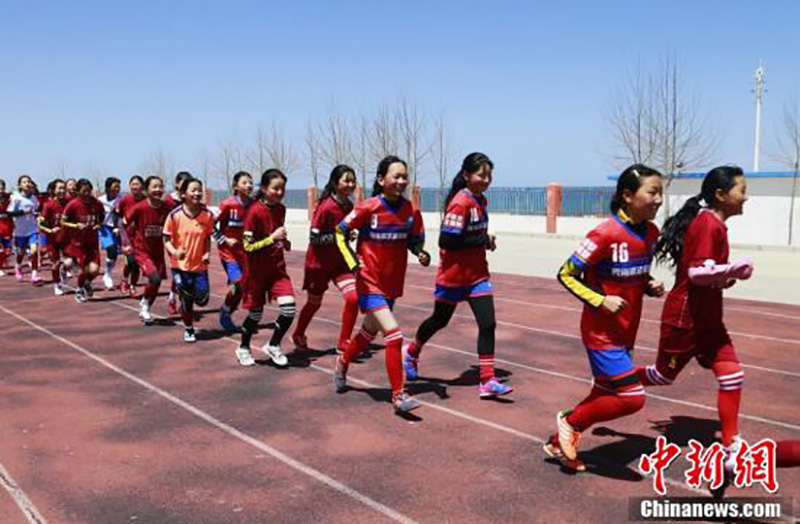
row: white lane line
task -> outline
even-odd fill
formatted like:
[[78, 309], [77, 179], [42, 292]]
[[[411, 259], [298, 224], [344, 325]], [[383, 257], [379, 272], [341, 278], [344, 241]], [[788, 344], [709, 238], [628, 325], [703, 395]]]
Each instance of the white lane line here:
[[47, 524], [47, 522], [36, 507], [2, 464], [0, 464], [0, 484], [6, 489], [22, 512], [29, 523], [34, 524]]
[[0, 305], [1, 310], [34, 328], [46, 334], [112, 371], [149, 390], [201, 419], [220, 430], [252, 446], [294, 469], [363, 504], [373, 510], [397, 522], [411, 524], [416, 522], [412, 519], [329, 476], [301, 462], [263, 442], [240, 431], [234, 427], [219, 420], [191, 404], [115, 365], [105, 359], [38, 324]]

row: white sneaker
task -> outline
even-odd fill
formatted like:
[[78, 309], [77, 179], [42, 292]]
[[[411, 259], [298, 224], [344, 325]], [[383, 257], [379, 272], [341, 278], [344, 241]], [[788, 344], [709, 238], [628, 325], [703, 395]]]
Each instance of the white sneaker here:
[[282, 352], [280, 346], [273, 346], [268, 343], [261, 347], [261, 349], [276, 365], [280, 367], [284, 367], [288, 365], [288, 359]]
[[153, 324], [153, 319], [148, 302], [145, 298], [142, 298], [140, 302], [140, 308], [139, 317], [145, 325], [149, 325]]
[[248, 348], [239, 347], [235, 351], [238, 361], [241, 366], [252, 366], [256, 364], [256, 362]]
[[739, 434], [733, 437], [732, 443], [725, 449], [724, 469], [728, 472], [732, 474], [736, 472], [736, 458], [742, 446], [743, 441]]
[[110, 274], [106, 273], [103, 277], [103, 281], [106, 291], [110, 291], [114, 290], [114, 285], [113, 280]]
[[196, 334], [194, 328], [187, 328], [185, 329], [184, 338], [184, 342], [187, 343], [195, 343], [197, 339], [196, 338]]
[[557, 414], [557, 418], [558, 438], [561, 449], [567, 459], [574, 460], [577, 458], [577, 451], [581, 435], [581, 433], [575, 430], [567, 421], [568, 412], [562, 411]]
[[55, 296], [61, 296], [65, 294], [65, 292], [62, 286], [62, 284], [58, 283], [57, 282], [54, 286], [54, 292]]
[[0, 269], [0, 277], [2, 277], [6, 276], [6, 272], [4, 270]]

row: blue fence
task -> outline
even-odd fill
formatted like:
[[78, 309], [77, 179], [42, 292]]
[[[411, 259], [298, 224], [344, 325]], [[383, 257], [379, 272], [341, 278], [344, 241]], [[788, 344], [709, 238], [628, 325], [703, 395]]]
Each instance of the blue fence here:
[[[545, 216], [547, 207], [545, 187], [512, 188], [508, 187], [489, 188], [486, 194], [491, 212], [524, 215]], [[614, 187], [564, 187], [562, 191], [562, 216], [603, 216], [608, 214], [609, 203], [614, 191]], [[440, 188], [420, 188], [420, 209], [425, 212], [440, 212], [445, 194]], [[284, 204], [287, 208], [305, 209], [307, 205], [307, 189], [287, 189], [284, 199]], [[231, 194], [227, 191], [212, 191], [212, 205], [216, 205]]]

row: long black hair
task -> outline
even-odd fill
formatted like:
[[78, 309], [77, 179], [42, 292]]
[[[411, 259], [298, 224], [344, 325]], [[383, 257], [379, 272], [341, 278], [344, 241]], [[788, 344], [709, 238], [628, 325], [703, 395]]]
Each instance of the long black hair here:
[[390, 166], [395, 163], [400, 163], [407, 168], [407, 165], [405, 161], [394, 155], [388, 155], [381, 160], [377, 166], [376, 177], [373, 186], [372, 195], [373, 197], [378, 196], [382, 193], [383, 189], [379, 182], [388, 172]]
[[91, 189], [93, 189], [93, 184], [88, 179], [84, 178], [81, 178], [77, 180], [75, 188], [76, 189], [76, 193], [80, 193], [80, 192], [82, 188], [87, 186]]
[[737, 166], [721, 166], [713, 169], [707, 173], [702, 182], [701, 192], [697, 195], [689, 198], [675, 215], [669, 218], [665, 223], [655, 249], [656, 260], [661, 263], [667, 262], [672, 266], [677, 266], [682, 257], [684, 242], [684, 235], [692, 222], [702, 208], [701, 201], [705, 202], [707, 207], [713, 209], [717, 203], [716, 194], [717, 190], [727, 193], [734, 187], [736, 177], [744, 176], [743, 170]]
[[351, 174], [355, 177], [355, 172], [353, 168], [344, 164], [339, 164], [334, 167], [331, 172], [327, 183], [324, 188], [322, 193], [319, 198], [319, 202], [322, 202], [324, 199], [336, 194], [339, 183], [342, 177], [346, 176], [347, 174]]
[[660, 172], [643, 164], [634, 164], [625, 169], [620, 175], [618, 179], [615, 193], [610, 202], [610, 209], [613, 214], [617, 214], [624, 204], [623, 194], [625, 190], [636, 193], [642, 184], [642, 179], [654, 176], [662, 177]]
[[255, 200], [257, 201], [262, 199], [263, 195], [262, 187], [268, 187], [273, 179], [280, 178], [286, 183], [288, 179], [284, 173], [280, 170], [276, 168], [272, 168], [265, 171], [262, 175], [260, 181], [259, 188], [255, 195]]
[[477, 172], [485, 165], [490, 169], [494, 169], [494, 165], [487, 155], [479, 152], [473, 152], [466, 156], [463, 161], [461, 168], [453, 179], [451, 188], [444, 201], [444, 208], [446, 209], [452, 199], [458, 192], [466, 187], [466, 177], [470, 174]]
[[129, 180], [129, 184], [135, 180], [138, 180], [144, 187], [144, 180], [141, 175], [136, 174], [132, 176], [131, 176]]
[[105, 193], [108, 194], [112, 185], [116, 183], [121, 184], [121, 180], [119, 178], [113, 177], [107, 177], [104, 184], [105, 189]]

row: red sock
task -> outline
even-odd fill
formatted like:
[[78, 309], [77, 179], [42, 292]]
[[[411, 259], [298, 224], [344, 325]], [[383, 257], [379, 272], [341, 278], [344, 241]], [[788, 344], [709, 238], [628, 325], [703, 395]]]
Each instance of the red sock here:
[[389, 331], [384, 334], [385, 348], [385, 358], [387, 373], [388, 374], [393, 396], [403, 391], [403, 381], [404, 377], [402, 365], [402, 356], [401, 352], [403, 339], [403, 335], [398, 327]]
[[639, 385], [632, 386], [625, 390], [616, 393], [599, 387], [595, 385], [588, 396], [574, 408], [573, 412], [567, 417], [567, 422], [578, 431], [585, 431], [593, 425], [598, 423], [616, 419], [632, 414], [638, 411], [644, 406], [645, 398], [643, 386]]
[[39, 267], [39, 253], [37, 250], [37, 253], [29, 257], [30, 259], [30, 263], [32, 271], [37, 271]]
[[342, 358], [346, 365], [359, 356], [362, 352], [366, 350], [369, 345], [375, 337], [376, 333], [366, 331], [363, 325], [358, 334], [350, 340], [345, 352], [343, 353]]
[[227, 294], [225, 300], [225, 305], [230, 313], [234, 312], [238, 307], [242, 297], [242, 292], [240, 284], [235, 283], [231, 289]]
[[[54, 263], [51, 268], [51, 272], [53, 283], [60, 283], [60, 264], [56, 263]], [[2, 264], [0, 264], [0, 267], [2, 267]]]
[[342, 326], [341, 326], [338, 346], [341, 350], [346, 347], [351, 336], [358, 314], [358, 297], [354, 285], [351, 290], [345, 287], [344, 298], [345, 302], [342, 314]]
[[481, 384], [486, 382], [495, 376], [494, 359], [494, 355], [479, 355], [479, 368], [480, 380]]
[[655, 365], [652, 364], [647, 366], [637, 366], [636, 373], [642, 384], [647, 387], [654, 386], [664, 386], [673, 384], [674, 379], [660, 372]]
[[738, 434], [738, 419], [742, 389], [744, 380], [744, 375], [738, 362], [722, 361], [713, 364], [712, 369], [719, 383], [720, 388], [718, 392], [718, 409], [721, 425], [723, 446], [729, 446], [733, 441], [733, 437]]
[[415, 336], [414, 340], [409, 344], [407, 350], [409, 355], [414, 358], [418, 359], [420, 355], [422, 347]]
[[786, 467], [796, 467], [800, 466], [800, 440], [794, 440], [792, 441], [782, 441], [777, 443], [777, 452], [776, 463], [777, 467], [785, 468]]
[[309, 294], [306, 303], [302, 309], [298, 319], [294, 333], [296, 335], [303, 336], [315, 313], [320, 309], [322, 301], [322, 295], [313, 295]]

